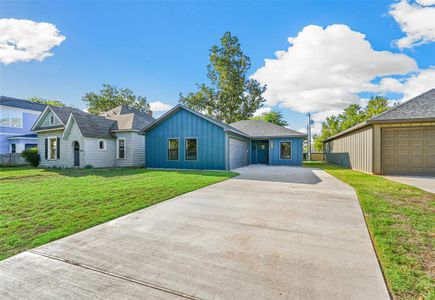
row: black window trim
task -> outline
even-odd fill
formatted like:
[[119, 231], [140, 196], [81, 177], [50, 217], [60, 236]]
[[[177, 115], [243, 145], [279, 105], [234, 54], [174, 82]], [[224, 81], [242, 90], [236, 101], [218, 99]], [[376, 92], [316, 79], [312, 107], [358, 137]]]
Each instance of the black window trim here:
[[[185, 137], [185, 143], [184, 141], [185, 147], [185, 155], [184, 159], [187, 161], [198, 161], [198, 138], [196, 137]], [[196, 159], [187, 159], [187, 141], [190, 140], [196, 140]]]
[[[116, 150], [117, 152], [117, 159], [123, 160], [126, 159], [126, 138], [117, 138]], [[119, 143], [121, 140], [124, 141], [123, 149], [124, 153], [124, 157], [121, 158], [120, 155], [120, 147]]]
[[[279, 144], [279, 156], [280, 160], [292, 160], [292, 141], [280, 141]], [[282, 143], [286, 143], [290, 144], [290, 158], [283, 158], [281, 152], [281, 144], [284, 144]]]
[[[168, 138], [167, 141], [167, 160], [170, 161], [179, 161], [180, 159], [180, 138], [176, 138], [174, 137], [172, 138]], [[170, 149], [170, 141], [172, 140], [176, 140], [177, 142], [177, 148], [178, 146], [177, 153], [177, 159], [170, 159], [169, 153]]]

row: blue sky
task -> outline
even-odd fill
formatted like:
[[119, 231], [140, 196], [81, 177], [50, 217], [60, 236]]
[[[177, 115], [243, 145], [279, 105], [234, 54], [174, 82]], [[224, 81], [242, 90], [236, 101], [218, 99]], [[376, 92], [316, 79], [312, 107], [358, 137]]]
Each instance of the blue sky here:
[[[287, 38], [297, 36], [307, 25], [317, 25], [323, 28], [335, 24], [343, 24], [349, 26], [347, 33], [356, 32], [362, 33], [375, 51], [387, 51], [391, 53], [401, 53], [415, 61], [418, 70], [408, 64], [389, 73], [389, 78], [402, 80], [397, 90], [382, 88], [364, 90], [352, 88], [352, 93], [362, 98], [381, 93], [396, 98], [417, 92], [415, 88], [411, 93], [402, 78], [415, 77], [435, 64], [434, 60], [435, 46], [430, 41], [418, 46], [399, 48], [393, 41], [403, 38], [407, 33], [402, 30], [398, 21], [389, 14], [392, 5], [398, 2], [378, 1], [134, 1], [96, 1], [92, 2], [78, 1], [1, 1], [0, 18], [26, 19], [53, 24], [66, 39], [59, 45], [50, 50], [54, 55], [43, 60], [19, 61], [0, 65], [0, 94], [21, 98], [36, 96], [49, 99], [57, 99], [80, 108], [85, 108], [81, 98], [86, 92], [99, 90], [103, 83], [110, 83], [122, 87], [127, 87], [144, 96], [151, 102], [159, 101], [171, 105], [178, 103], [178, 94], [195, 90], [195, 83], [207, 82], [206, 69], [209, 48], [217, 43], [224, 32], [229, 31], [238, 36], [243, 50], [252, 60], [251, 75], [264, 65], [264, 58], [274, 59], [276, 50], [286, 50], [290, 45]], [[275, 87], [276, 93], [267, 96], [273, 99], [267, 105], [282, 112], [293, 129], [305, 128], [306, 121], [305, 112], [311, 109], [321, 117], [323, 111], [339, 111], [343, 105], [357, 101], [346, 91], [342, 104], [328, 105], [331, 100], [326, 96], [323, 110], [318, 104], [302, 108], [298, 106], [296, 96], [281, 89], [271, 71], [265, 70], [263, 82]], [[372, 82], [377, 83], [386, 74], [381, 69], [380, 76], [374, 76]], [[280, 69], [285, 74], [287, 69], [292, 69], [292, 60]], [[333, 94], [342, 94], [343, 88], [330, 92]], [[304, 65], [308, 69], [312, 68], [309, 58]], [[428, 87], [427, 79], [420, 89]], [[403, 60], [391, 64], [407, 63]], [[284, 80], [279, 79], [282, 85], [286, 85]], [[304, 88], [304, 95], [310, 92]], [[409, 5], [419, 5], [411, 1]], [[386, 70], [392, 66], [382, 66]], [[303, 68], [298, 71], [304, 73]]]

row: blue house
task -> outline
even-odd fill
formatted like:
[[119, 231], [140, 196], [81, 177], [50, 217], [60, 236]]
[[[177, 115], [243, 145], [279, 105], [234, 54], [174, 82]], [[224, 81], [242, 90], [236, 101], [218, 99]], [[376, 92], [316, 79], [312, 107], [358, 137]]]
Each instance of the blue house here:
[[303, 141], [307, 138], [305, 134], [280, 126], [256, 120], [248, 120], [227, 124], [206, 116], [185, 106], [179, 104], [141, 131], [145, 136], [145, 167], [152, 168], [199, 169], [222, 170], [231, 170], [251, 164], [301, 166], [303, 158]]
[[2, 96], [0, 96], [0, 154], [11, 153], [21, 153], [23, 150], [37, 146], [37, 135], [31, 132], [31, 128], [45, 107], [43, 104], [35, 103], [25, 100]]

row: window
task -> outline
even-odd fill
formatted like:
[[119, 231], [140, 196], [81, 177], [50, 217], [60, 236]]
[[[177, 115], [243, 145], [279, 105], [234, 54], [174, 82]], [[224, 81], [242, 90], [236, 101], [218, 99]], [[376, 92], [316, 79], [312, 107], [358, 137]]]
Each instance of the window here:
[[291, 158], [291, 142], [280, 142], [280, 159], [285, 159], [290, 160]]
[[50, 125], [53, 125], [54, 123], [54, 117], [52, 114], [50, 117]]
[[118, 148], [117, 146], [118, 150], [118, 159], [125, 159], [125, 143], [126, 145], [125, 139], [118, 139]]
[[11, 144], [11, 153], [16, 153], [16, 144]]
[[106, 141], [104, 140], [98, 140], [98, 150], [106, 150]]
[[22, 113], [17, 111], [11, 111], [2, 109], [1, 111], [0, 109], [0, 126], [9, 127], [22, 128]]
[[197, 160], [197, 139], [195, 138], [187, 138], [185, 141], [186, 150], [185, 153], [185, 159], [188, 160]]
[[53, 137], [49, 138], [49, 152], [48, 159], [51, 160], [56, 160], [57, 156], [57, 137]]
[[177, 139], [169, 139], [168, 142], [168, 160], [178, 160], [179, 158], [179, 140]]

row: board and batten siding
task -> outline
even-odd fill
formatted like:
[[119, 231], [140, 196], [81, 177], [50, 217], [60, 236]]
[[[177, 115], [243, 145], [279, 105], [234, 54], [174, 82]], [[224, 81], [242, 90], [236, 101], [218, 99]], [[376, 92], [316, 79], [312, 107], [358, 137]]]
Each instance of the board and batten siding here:
[[[81, 134], [75, 122], [72, 126], [68, 135], [65, 139], [62, 139], [62, 130], [57, 131], [43, 132], [38, 133], [38, 150], [41, 159], [40, 164], [41, 167], [72, 167], [74, 163], [73, 141], [77, 141], [80, 146], [80, 167], [86, 166], [85, 160], [84, 139]], [[60, 137], [60, 158], [55, 160], [45, 159], [45, 139], [51, 137]]]
[[325, 150], [326, 160], [331, 163], [340, 165], [346, 167], [369, 173], [373, 172], [373, 126], [369, 126], [352, 132], [343, 136], [338, 137], [325, 143]]
[[[221, 170], [225, 169], [225, 134], [223, 129], [215, 124], [188, 111], [181, 109], [176, 112], [171, 116], [146, 132], [145, 137], [145, 147], [146, 167], [151, 168], [169, 168], [192, 169], [200, 169]], [[198, 154], [198, 159], [194, 161], [185, 160], [185, 138], [197, 138]], [[173, 138], [179, 139], [179, 158], [176, 162], [168, 160], [168, 139]]]
[[[303, 144], [304, 138], [275, 138], [269, 140], [269, 165], [278, 165], [297, 166], [301, 166], [303, 161]], [[291, 159], [280, 159], [280, 142], [291, 142]]]

